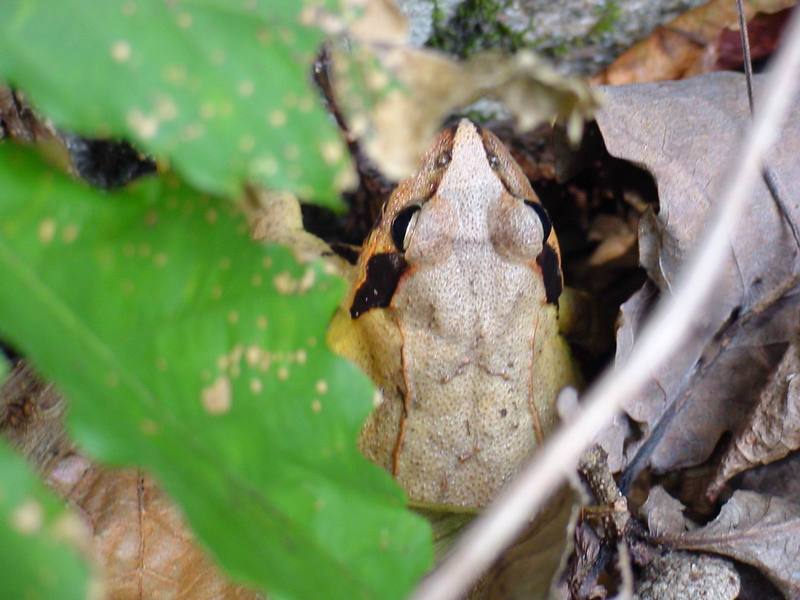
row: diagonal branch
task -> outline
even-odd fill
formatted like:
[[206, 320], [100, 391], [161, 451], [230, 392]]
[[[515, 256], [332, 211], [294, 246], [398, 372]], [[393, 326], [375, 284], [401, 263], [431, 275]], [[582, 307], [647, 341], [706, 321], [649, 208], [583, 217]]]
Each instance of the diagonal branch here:
[[465, 533], [439, 568], [421, 583], [413, 596], [414, 600], [441, 600], [461, 597], [510, 542], [576, 466], [580, 457], [625, 401], [634, 398], [657, 369], [671, 356], [690, 332], [694, 315], [700, 314], [714, 287], [728, 251], [729, 239], [756, 180], [760, 176], [763, 156], [776, 140], [800, 81], [797, 76], [800, 66], [800, 11], [794, 11], [767, 79], [763, 103], [731, 164], [727, 182], [705, 234], [693, 253], [672, 295], [662, 299], [625, 365], [618, 370], [606, 372], [585, 396], [582, 410], [574, 419], [557, 431], [505, 491]]

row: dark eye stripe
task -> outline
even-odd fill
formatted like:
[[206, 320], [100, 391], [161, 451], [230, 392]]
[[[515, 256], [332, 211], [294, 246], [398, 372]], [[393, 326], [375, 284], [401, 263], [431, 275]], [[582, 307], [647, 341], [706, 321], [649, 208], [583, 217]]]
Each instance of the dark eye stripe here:
[[558, 299], [562, 292], [563, 288], [563, 277], [560, 266], [558, 256], [553, 248], [549, 245], [545, 244], [542, 252], [536, 260], [541, 269], [545, 288], [546, 299], [548, 303], [558, 305]]
[[537, 202], [525, 200], [525, 204], [534, 210], [537, 214], [542, 224], [543, 232], [543, 237], [542, 239], [543, 243], [548, 239], [552, 228], [552, 222], [545, 208]]
[[367, 264], [365, 280], [356, 292], [350, 310], [351, 318], [355, 319], [372, 308], [385, 308], [390, 304], [400, 278], [406, 267], [406, 263], [401, 253], [380, 253], [370, 258]]

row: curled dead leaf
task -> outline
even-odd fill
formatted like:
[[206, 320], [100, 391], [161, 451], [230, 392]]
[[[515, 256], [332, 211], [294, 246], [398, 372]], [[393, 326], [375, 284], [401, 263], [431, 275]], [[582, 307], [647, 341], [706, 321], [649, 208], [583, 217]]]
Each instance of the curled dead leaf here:
[[[738, 16], [736, 3], [728, 0], [713, 0], [684, 13], [672, 21], [655, 29], [650, 36], [630, 48], [593, 79], [593, 83], [617, 85], [677, 79], [715, 70], [717, 61], [716, 43], [724, 29], [738, 29]], [[794, 5], [794, 0], [744, 0], [745, 16], [748, 21], [758, 13], [773, 13]]]
[[743, 471], [759, 465], [772, 463], [785, 457], [791, 452], [800, 448], [800, 352], [795, 341], [789, 347], [780, 363], [761, 393], [756, 407], [733, 440], [721, 463], [716, 476], [709, 487], [708, 495], [712, 498], [716, 498], [723, 486], [730, 478]]
[[489, 98], [503, 102], [516, 119], [520, 129], [528, 130], [543, 122], [558, 120], [564, 123], [571, 138], [577, 141], [583, 122], [599, 107], [599, 97], [583, 81], [561, 75], [539, 57], [526, 50], [511, 56], [494, 52], [480, 53], [461, 63], [435, 51], [413, 48], [407, 42], [407, 29], [399, 14], [385, 6], [386, 0], [380, 0], [372, 10], [364, 11], [349, 27], [350, 44], [333, 51], [333, 87], [354, 135], [363, 139], [365, 150], [387, 176], [398, 180], [410, 174], [435, 133], [448, 115], [482, 98]]

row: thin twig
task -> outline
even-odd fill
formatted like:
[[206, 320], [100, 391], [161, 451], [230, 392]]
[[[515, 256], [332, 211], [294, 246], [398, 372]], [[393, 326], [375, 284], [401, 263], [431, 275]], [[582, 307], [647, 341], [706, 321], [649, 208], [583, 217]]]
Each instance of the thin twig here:
[[568, 472], [574, 469], [581, 455], [610, 420], [624, 402], [633, 399], [655, 372], [679, 347], [691, 330], [694, 316], [700, 314], [713, 289], [729, 251], [729, 239], [761, 169], [762, 158], [778, 137], [798, 84], [797, 72], [800, 68], [800, 11], [796, 11], [791, 19], [767, 80], [763, 107], [754, 120], [734, 160], [709, 227], [681, 275], [674, 294], [660, 301], [628, 360], [620, 369], [606, 372], [585, 396], [583, 408], [569, 424], [559, 428], [495, 502], [468, 529], [439, 568], [421, 583], [413, 596], [414, 600], [444, 600], [462, 597], [565, 479]]
[[743, 4], [743, 0], [736, 0], [740, 30], [740, 38], [743, 51], [743, 59], [746, 78], [747, 90], [747, 94], [751, 117], [754, 115], [754, 102], [753, 87], [752, 83], [753, 75], [751, 55], [746, 19]]
[[[753, 73], [751, 51], [749, 41], [749, 34], [742, 0], [736, 0], [740, 32], [740, 39], [742, 47], [748, 101], [751, 119], [755, 112], [753, 85]], [[798, 231], [797, 225], [791, 218], [779, 190], [775, 174], [769, 166], [764, 165], [762, 175], [764, 181], [775, 203], [782, 218], [790, 228], [796, 244], [800, 249], [800, 231]]]

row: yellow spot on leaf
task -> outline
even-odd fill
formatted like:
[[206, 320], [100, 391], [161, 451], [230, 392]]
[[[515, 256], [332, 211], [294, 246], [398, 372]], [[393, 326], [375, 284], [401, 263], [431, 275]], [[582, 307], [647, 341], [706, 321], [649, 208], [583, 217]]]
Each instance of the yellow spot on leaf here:
[[253, 82], [250, 80], [242, 80], [238, 85], [237, 90], [239, 94], [243, 97], [248, 97], [252, 95], [255, 87]]
[[260, 44], [265, 45], [269, 44], [272, 40], [272, 36], [271, 31], [267, 28], [260, 28], [257, 33], [257, 38]]
[[274, 176], [278, 171], [279, 167], [275, 158], [270, 156], [261, 156], [254, 160], [252, 167], [253, 173], [268, 176]]
[[221, 286], [217, 285], [213, 287], [211, 291], [211, 295], [213, 299], [217, 300], [221, 298], [223, 294], [223, 290]]
[[54, 238], [56, 231], [56, 224], [55, 220], [51, 218], [47, 218], [40, 223], [38, 229], [38, 236], [40, 241], [45, 244], [49, 244]]
[[258, 346], [252, 345], [247, 350], [245, 355], [247, 362], [251, 367], [255, 367], [259, 362], [262, 355], [262, 350]]
[[205, 220], [210, 224], [214, 224], [217, 220], [217, 211], [212, 208], [205, 212]]
[[228, 413], [231, 407], [232, 401], [231, 383], [227, 377], [221, 376], [210, 386], [202, 389], [202, 403], [206, 411], [213, 415], [218, 415]]
[[262, 266], [266, 269], [267, 269], [271, 268], [273, 264], [273, 260], [270, 256], [266, 256], [262, 258]]
[[177, 117], [178, 111], [176, 104], [169, 96], [163, 95], [158, 97], [155, 103], [155, 111], [159, 119], [166, 121], [172, 120]]
[[319, 399], [314, 399], [311, 404], [311, 408], [314, 413], [320, 413], [322, 409], [322, 405]]
[[327, 164], [333, 164], [339, 161], [343, 155], [341, 144], [335, 141], [328, 141], [323, 143], [321, 148], [323, 159]]
[[270, 114], [268, 118], [270, 124], [274, 127], [281, 127], [286, 124], [287, 120], [287, 116], [285, 111], [278, 109], [274, 109]]
[[239, 318], [239, 314], [238, 312], [234, 310], [235, 311], [230, 311], [227, 317], [228, 322], [231, 324], [235, 324], [238, 322]]
[[187, 69], [182, 65], [168, 65], [163, 68], [162, 75], [167, 82], [177, 85], [185, 83], [187, 79]]
[[156, 367], [159, 371], [164, 372], [167, 370], [168, 366], [167, 361], [166, 359], [162, 357], [158, 357], [156, 360]]
[[289, 376], [289, 372], [287, 368], [283, 366], [279, 368], [277, 372], [277, 376], [279, 380], [283, 381], [287, 380]]
[[144, 140], [152, 139], [157, 134], [159, 126], [159, 120], [154, 116], [145, 114], [137, 108], [135, 108], [128, 112], [126, 119], [127, 124], [137, 136]]
[[155, 266], [159, 268], [163, 268], [168, 262], [168, 258], [166, 254], [161, 252], [154, 255], [154, 262]]
[[196, 122], [187, 124], [183, 129], [181, 133], [181, 139], [186, 142], [193, 141], [198, 139], [204, 135], [205, 131], [205, 127], [202, 123]]
[[319, 394], [323, 394], [327, 393], [328, 389], [328, 385], [326, 381], [324, 380], [318, 380], [315, 385], [315, 389]]
[[36, 501], [31, 499], [24, 502], [13, 511], [11, 517], [12, 526], [20, 533], [26, 535], [30, 535], [39, 531], [43, 525], [44, 517], [43, 511], [41, 505]]
[[273, 278], [273, 283], [277, 291], [282, 294], [291, 294], [295, 292], [297, 288], [297, 283], [288, 272], [281, 272]]
[[122, 63], [129, 60], [132, 52], [130, 44], [126, 41], [122, 40], [118, 40], [112, 44], [110, 52], [112, 58], [117, 62]]
[[213, 65], [220, 66], [224, 64], [227, 58], [224, 50], [220, 49], [216, 49], [210, 54], [210, 59]]
[[149, 436], [155, 435], [158, 431], [158, 426], [156, 422], [150, 419], [145, 419], [140, 422], [140, 429], [143, 434]]
[[301, 349], [297, 351], [295, 355], [295, 359], [298, 364], [305, 364], [307, 360], [307, 355], [306, 351]]
[[199, 113], [201, 118], [207, 120], [213, 118], [216, 114], [216, 108], [212, 102], [203, 102], [200, 107]]
[[316, 278], [316, 271], [312, 268], [308, 268], [304, 273], [301, 279], [299, 284], [299, 288], [300, 292], [306, 292], [310, 290], [313, 286], [315, 282]]
[[246, 134], [241, 137], [238, 144], [240, 151], [244, 152], [248, 152], [252, 151], [255, 146], [256, 141], [252, 135]]
[[261, 380], [257, 378], [253, 378], [250, 382], [250, 389], [254, 394], [258, 394], [262, 391], [263, 387]]
[[177, 23], [179, 27], [185, 29], [189, 28], [192, 24], [192, 15], [186, 12], [183, 12], [178, 15], [177, 19]]
[[256, 322], [259, 329], [266, 329], [268, 322], [266, 317], [262, 315], [258, 317]]
[[136, 13], [137, 9], [136, 3], [132, 1], [128, 1], [123, 4], [121, 10], [123, 15], [128, 17], [132, 16]]

